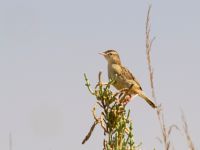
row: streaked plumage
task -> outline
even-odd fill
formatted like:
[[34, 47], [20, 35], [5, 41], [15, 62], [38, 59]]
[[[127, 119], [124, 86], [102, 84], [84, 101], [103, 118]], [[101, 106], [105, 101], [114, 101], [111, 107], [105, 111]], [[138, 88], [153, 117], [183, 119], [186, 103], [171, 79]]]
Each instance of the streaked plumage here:
[[109, 79], [114, 79], [115, 81], [113, 84], [114, 87], [118, 90], [125, 89], [123, 88], [128, 88], [132, 85], [133, 85], [131, 89], [130, 90], [129, 94], [134, 95], [138, 95], [144, 99], [148, 104], [154, 108], [156, 108], [156, 106], [152, 101], [152, 100], [147, 97], [143, 91], [139, 82], [138, 81], [128, 69], [121, 64], [121, 62], [120, 58], [118, 54], [115, 50], [108, 50], [99, 54], [103, 55], [105, 57], [108, 63], [108, 75]]

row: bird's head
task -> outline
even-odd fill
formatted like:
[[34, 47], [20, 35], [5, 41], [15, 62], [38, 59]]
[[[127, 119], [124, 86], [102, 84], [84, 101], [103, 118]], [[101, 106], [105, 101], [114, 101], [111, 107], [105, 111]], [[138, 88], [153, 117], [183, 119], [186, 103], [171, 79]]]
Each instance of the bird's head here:
[[118, 53], [114, 50], [107, 50], [107, 51], [99, 53], [101, 55], [103, 55], [110, 65], [111, 64], [121, 64], [120, 58]]

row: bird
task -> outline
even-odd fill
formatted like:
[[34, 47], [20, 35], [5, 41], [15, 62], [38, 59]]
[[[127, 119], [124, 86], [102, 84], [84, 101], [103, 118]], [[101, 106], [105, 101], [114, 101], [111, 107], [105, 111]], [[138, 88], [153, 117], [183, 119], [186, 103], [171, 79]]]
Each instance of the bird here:
[[110, 80], [114, 80], [115, 81], [111, 84], [118, 90], [129, 89], [128, 94], [136, 96], [138, 95], [139, 96], [143, 99], [153, 108], [157, 108], [157, 107], [153, 101], [151, 99], [147, 97], [142, 88], [139, 82], [136, 78], [127, 68], [123, 66], [121, 62], [120, 57], [116, 50], [107, 50], [103, 52], [100, 52], [99, 54], [104, 56], [107, 61], [108, 65], [108, 77]]

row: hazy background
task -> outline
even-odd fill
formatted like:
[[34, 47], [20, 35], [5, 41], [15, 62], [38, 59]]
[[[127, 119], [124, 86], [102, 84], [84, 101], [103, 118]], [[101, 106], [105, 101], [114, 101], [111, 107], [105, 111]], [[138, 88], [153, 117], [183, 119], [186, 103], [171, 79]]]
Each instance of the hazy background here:
[[[8, 150], [9, 133], [12, 132], [13, 150], [65, 150], [69, 149], [78, 150], [102, 150], [103, 133], [100, 127], [96, 128], [90, 139], [84, 146], [80, 144], [93, 122], [91, 110], [96, 100], [89, 93], [84, 85], [83, 73], [86, 72], [92, 84], [96, 84], [98, 72], [103, 71], [104, 80], [107, 81], [107, 70], [106, 61], [97, 53], [109, 49], [116, 49], [120, 53], [122, 61], [135, 75], [140, 81], [147, 94], [151, 95], [147, 68], [145, 50], [145, 21], [148, 4], [152, 2], [152, 35], [156, 36], [156, 40], [153, 46], [152, 55], [152, 61], [155, 73], [155, 85], [158, 101], [163, 104], [167, 124], [174, 123], [181, 126], [181, 108], [185, 113], [189, 124], [190, 132], [197, 149], [200, 148], [199, 96], [200, 74], [200, 58], [200, 37], [200, 0], [195, 0], [141, 1], [129, 0], [125, 1], [107, 0], [96, 1], [92, 0], [55, 0], [0, 0], [0, 7], [0, 150]], [[127, 105], [132, 111], [131, 117], [134, 123], [134, 128], [136, 143], [143, 142], [143, 150], [162, 149], [156, 138], [161, 134], [155, 111], [139, 98]], [[187, 150], [186, 142], [181, 133], [175, 131], [172, 137], [176, 149]]]

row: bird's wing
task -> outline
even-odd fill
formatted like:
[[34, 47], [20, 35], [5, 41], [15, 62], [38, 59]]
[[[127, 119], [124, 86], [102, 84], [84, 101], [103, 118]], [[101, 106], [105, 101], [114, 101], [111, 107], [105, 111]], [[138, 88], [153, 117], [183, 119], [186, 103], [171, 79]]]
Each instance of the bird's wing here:
[[134, 75], [133, 77], [133, 75], [127, 68], [122, 66], [122, 73], [121, 71], [122, 76], [126, 77], [128, 80], [132, 80], [138, 85], [141, 90], [142, 90], [141, 86], [139, 82], [135, 77]]
[[114, 72], [119, 78], [117, 78], [121, 81], [119, 82], [123, 82], [129, 80], [131, 84], [132, 83], [135, 87], [136, 85], [141, 91], [142, 89], [140, 83], [138, 81], [132, 74], [127, 68], [126, 70], [126, 67], [121, 66], [117, 65], [113, 65], [112, 67]]

